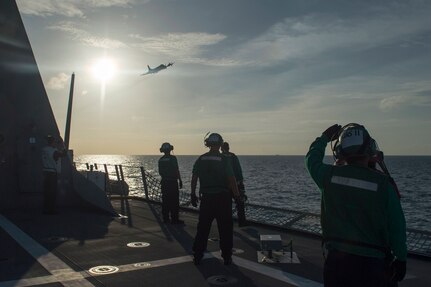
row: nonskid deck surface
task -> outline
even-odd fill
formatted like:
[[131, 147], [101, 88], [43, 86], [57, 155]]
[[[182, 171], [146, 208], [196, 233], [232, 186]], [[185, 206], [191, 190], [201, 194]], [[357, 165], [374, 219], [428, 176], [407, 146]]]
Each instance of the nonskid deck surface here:
[[[181, 212], [180, 217], [185, 221], [186, 225], [174, 225], [161, 223], [160, 205], [136, 200], [127, 201], [113, 201], [114, 207], [126, 217], [114, 218], [106, 215], [86, 210], [63, 209], [58, 215], [43, 215], [37, 210], [21, 212], [9, 212], [0, 216], [0, 286], [178, 286], [322, 286], [322, 273], [323, 259], [319, 239], [301, 235], [296, 233], [290, 234], [254, 226], [239, 228], [235, 226], [234, 235], [234, 244], [235, 252], [232, 265], [226, 267], [220, 257], [217, 228], [214, 222], [208, 243], [208, 252], [198, 267], [192, 263], [191, 248], [196, 231], [197, 213]], [[293, 249], [297, 255], [300, 263], [270, 264], [257, 263], [257, 252], [260, 248], [259, 238], [260, 234], [280, 234], [284, 243], [293, 240]], [[431, 286], [431, 262], [410, 258], [408, 262], [407, 279], [398, 286]]]

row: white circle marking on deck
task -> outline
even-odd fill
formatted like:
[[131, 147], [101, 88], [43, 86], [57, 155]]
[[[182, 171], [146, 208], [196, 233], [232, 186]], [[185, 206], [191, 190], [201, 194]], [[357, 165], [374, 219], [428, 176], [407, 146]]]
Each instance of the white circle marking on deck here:
[[25, 250], [40, 264], [49, 272], [55, 276], [46, 276], [47, 282], [43, 281], [37, 284], [44, 284], [48, 283], [59, 282], [63, 284], [63, 286], [78, 286], [89, 287], [94, 285], [87, 280], [78, 272], [76, 272], [65, 263], [29, 236], [5, 217], [0, 214], [0, 227], [6, 232]]
[[115, 273], [119, 271], [119, 268], [115, 266], [103, 265], [102, 266], [98, 266], [90, 268], [89, 271], [90, 273], [98, 275], [102, 275], [111, 274]]
[[150, 246], [150, 243], [144, 242], [130, 242], [132, 243], [128, 243], [127, 246], [133, 248], [142, 248]]

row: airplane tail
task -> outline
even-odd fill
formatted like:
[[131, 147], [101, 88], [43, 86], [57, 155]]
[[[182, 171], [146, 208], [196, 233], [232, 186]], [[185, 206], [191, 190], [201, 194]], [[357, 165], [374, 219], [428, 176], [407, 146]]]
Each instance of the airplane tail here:
[[150, 66], [148, 65], [147, 64], [148, 70], [151, 70]]

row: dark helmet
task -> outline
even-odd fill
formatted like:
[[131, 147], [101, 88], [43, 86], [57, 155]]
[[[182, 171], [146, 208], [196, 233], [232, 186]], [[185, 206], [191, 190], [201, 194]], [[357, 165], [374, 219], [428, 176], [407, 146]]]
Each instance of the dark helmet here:
[[222, 150], [228, 152], [230, 149], [229, 143], [227, 142], [223, 142], [222, 146], [221, 147]]
[[378, 147], [376, 141], [372, 138], [364, 126], [354, 123], [350, 123], [342, 128], [336, 141], [333, 147], [334, 156], [338, 159], [345, 159], [353, 157], [369, 156], [373, 156], [377, 153]]
[[160, 152], [168, 152], [173, 150], [174, 148], [170, 143], [166, 142], [162, 144], [160, 148]]
[[211, 133], [209, 136], [204, 139], [204, 142], [205, 146], [209, 147], [216, 146], [221, 146], [223, 143], [223, 139], [220, 134], [216, 133]]

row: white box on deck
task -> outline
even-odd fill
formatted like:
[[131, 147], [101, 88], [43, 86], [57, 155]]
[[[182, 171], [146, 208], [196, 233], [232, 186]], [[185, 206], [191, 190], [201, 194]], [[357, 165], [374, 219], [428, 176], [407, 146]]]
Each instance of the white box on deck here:
[[262, 250], [282, 250], [283, 248], [281, 237], [280, 235], [260, 235], [260, 239], [261, 247]]

